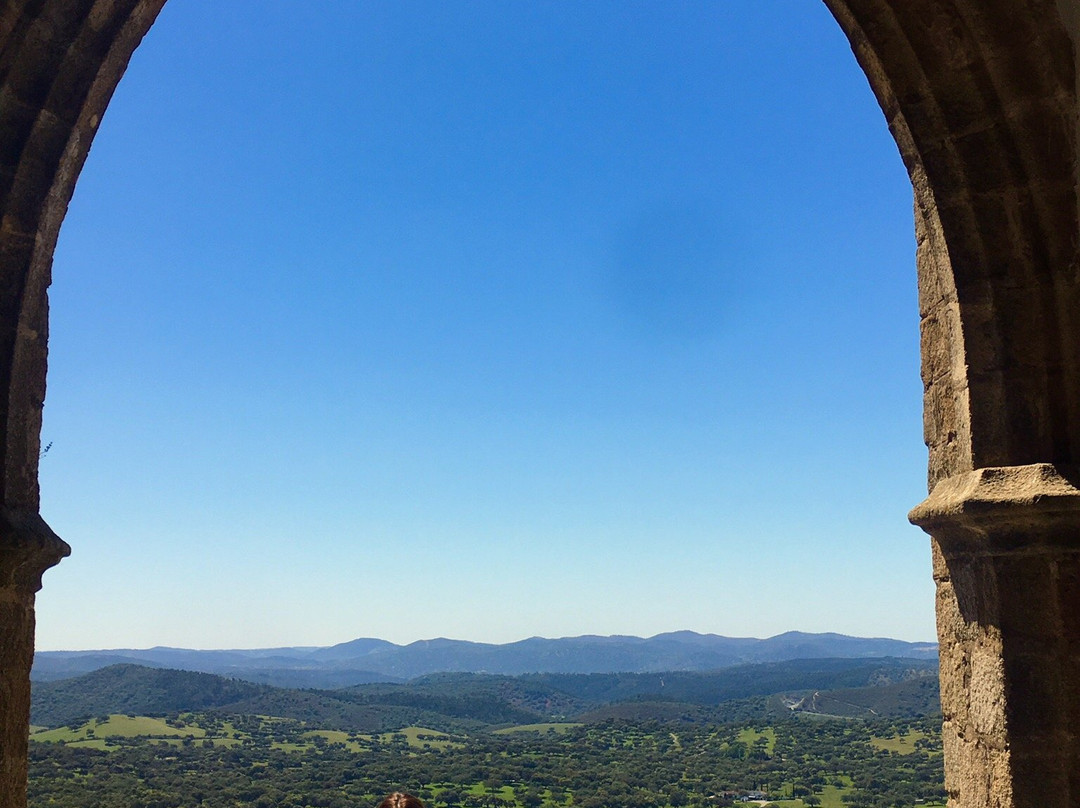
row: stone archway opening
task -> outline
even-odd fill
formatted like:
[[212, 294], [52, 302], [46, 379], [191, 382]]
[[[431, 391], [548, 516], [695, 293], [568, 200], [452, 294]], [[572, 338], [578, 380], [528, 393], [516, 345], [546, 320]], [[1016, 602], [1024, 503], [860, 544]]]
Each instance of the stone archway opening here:
[[[1074, 313], [1079, 309], [1077, 182], [1077, 17], [1069, 3], [1046, 0], [829, 0], [883, 108], [915, 187], [926, 426], [932, 496], [912, 515], [933, 537], [945, 722], [947, 789], [955, 806], [1071, 805], [1079, 792], [1076, 690], [1080, 680], [1075, 625], [1080, 593], [1080, 526], [1077, 522], [1076, 454], [1080, 443], [1080, 347]], [[67, 552], [40, 516], [37, 480], [48, 327], [46, 293], [59, 226], [94, 133], [132, 52], [159, 12], [162, 0], [41, 0], [9, 3], [0, 13], [0, 250], [5, 282], [0, 295], [4, 433], [0, 456], [0, 607], [3, 665], [0, 669], [0, 805], [24, 804], [29, 669], [33, 653], [34, 597], [42, 572]]]
[[[61, 536], [79, 535], [84, 549], [55, 572], [38, 603], [38, 648], [64, 648], [93, 629], [62, 618], [85, 580], [147, 581], [111, 598], [93, 620], [140, 632], [94, 646], [284, 645], [342, 641], [357, 631], [387, 636], [358, 581], [409, 575], [414, 638], [438, 635], [513, 640], [534, 634], [653, 633], [682, 628], [767, 636], [794, 629], [929, 639], [931, 591], [915, 533], [899, 518], [921, 493], [918, 429], [910, 200], [906, 179], [865, 83], [824, 7], [770, 14], [746, 4], [736, 13], [686, 15], [662, 27], [658, 10], [637, 23], [665, 43], [691, 34], [700, 17], [713, 25], [680, 48], [618, 57], [599, 38], [597, 13], [573, 18], [574, 52], [534, 20], [529, 34], [581, 63], [554, 73], [541, 89], [532, 73], [496, 81], [493, 60], [379, 88], [413, 62], [442, 64], [446, 50], [418, 44], [395, 61], [383, 53], [363, 60], [375, 78], [335, 84], [330, 99], [314, 88], [320, 77], [346, 73], [356, 56], [322, 57], [305, 73], [300, 45], [228, 52], [241, 13], [168, 7], [121, 85], [80, 181], [57, 252], [47, 436], [57, 447], [42, 467], [43, 507]], [[314, 25], [327, 52], [378, 49], [377, 36], [347, 33], [363, 22], [346, 15]], [[746, 595], [723, 583], [736, 570], [794, 584], [745, 614]], [[822, 470], [790, 488], [781, 506], [762, 482], [778, 468], [815, 465]], [[445, 39], [468, 53], [485, 53], [491, 43], [444, 13]], [[741, 40], [764, 37], [799, 56], [766, 70]], [[677, 593], [686, 568], [715, 585], [708, 600], [691, 611]], [[673, 85], [658, 108], [628, 92], [657, 70]], [[484, 590], [445, 601], [448, 579], [481, 575]], [[328, 613], [352, 616], [354, 626], [325, 626], [315, 640], [300, 623]], [[212, 597], [174, 609], [196, 583], [202, 591], [233, 593], [227, 615]], [[564, 122], [549, 128], [526, 112], [561, 105]], [[282, 566], [290, 568], [290, 597], [267, 603], [258, 593], [279, 591]], [[828, 597], [808, 597], [806, 583], [845, 578]], [[214, 76], [246, 71], [250, 99]], [[496, 185], [510, 204], [477, 201], [480, 182]], [[478, 612], [489, 614], [488, 637], [458, 626]], [[720, 97], [702, 124], [698, 97], [710, 85]], [[232, 626], [233, 639], [195, 634], [199, 625]], [[512, 516], [495, 529], [481, 520], [496, 504]], [[659, 139], [660, 129], [678, 133], [678, 160]], [[524, 49], [498, 62], [536, 63], [538, 51]], [[579, 621], [581, 588], [591, 590], [589, 623]], [[346, 133], [338, 140], [316, 132], [331, 119]], [[528, 39], [506, 22], [498, 30], [527, 49]], [[503, 145], [505, 131], [525, 131], [523, 143]], [[663, 593], [638, 610], [635, 592]], [[817, 44], [796, 48], [795, 26]], [[718, 278], [680, 270], [695, 261]], [[267, 14], [268, 40], [284, 36]], [[452, 483], [453, 496], [436, 487], [435, 475]], [[816, 67], [827, 81], [803, 80]]]

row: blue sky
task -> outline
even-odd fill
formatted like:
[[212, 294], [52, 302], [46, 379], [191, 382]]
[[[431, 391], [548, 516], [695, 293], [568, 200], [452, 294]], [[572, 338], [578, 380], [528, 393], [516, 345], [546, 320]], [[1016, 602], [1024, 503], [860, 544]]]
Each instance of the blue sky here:
[[47, 578], [38, 599], [38, 648], [320, 646], [368, 635], [404, 642], [437, 636], [499, 642], [529, 637], [689, 630], [760, 637], [791, 629], [933, 639], [929, 541], [904, 516], [926, 493], [910, 185], [880, 112], [835, 21], [813, 0], [522, 2], [172, 0], [132, 61], [100, 129], [64, 225], [55, 261], [42, 477], [43, 516], [75, 549]]

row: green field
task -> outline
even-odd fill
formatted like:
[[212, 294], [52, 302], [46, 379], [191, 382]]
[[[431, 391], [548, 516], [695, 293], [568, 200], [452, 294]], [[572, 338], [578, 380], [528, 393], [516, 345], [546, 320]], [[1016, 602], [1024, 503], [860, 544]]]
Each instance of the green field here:
[[[114, 715], [77, 726], [34, 732], [31, 758], [35, 797], [28, 808], [96, 808], [121, 802], [134, 793], [146, 804], [180, 785], [206, 795], [218, 795], [205, 808], [235, 808], [236, 804], [278, 805], [287, 793], [311, 795], [311, 805], [367, 805], [397, 787], [419, 792], [431, 808], [601, 808], [615, 805], [665, 807], [707, 804], [712, 795], [766, 788], [781, 808], [810, 808], [807, 799], [825, 808], [844, 808], [886, 795], [902, 808], [923, 808], [943, 794], [934, 722], [879, 722], [873, 726], [844, 721], [792, 721], [750, 726], [607, 722], [595, 724], [534, 723], [466, 734], [450, 733], [413, 725], [399, 731], [368, 734], [285, 718], [182, 713], [167, 719]], [[75, 781], [56, 763], [74, 761], [86, 772]], [[229, 802], [243, 791], [247, 803]]]
[[917, 730], [913, 730], [904, 735], [898, 735], [888, 738], [884, 738], [875, 736], [870, 739], [871, 744], [876, 748], [881, 750], [895, 752], [903, 755], [910, 754], [916, 751], [916, 742], [928, 738], [925, 733]]
[[[409, 747], [418, 748], [444, 749], [461, 745], [461, 741], [446, 733], [427, 728], [414, 726], [404, 728], [395, 732], [385, 733], [379, 736], [379, 740], [384, 743], [394, 742], [396, 736], [404, 736]], [[364, 736], [370, 738], [373, 736]]]
[[521, 732], [556, 733], [566, 733], [572, 728], [583, 726], [582, 724], [570, 722], [553, 722], [549, 723], [538, 723], [519, 725], [505, 728], [493, 731], [497, 734], [503, 735]]
[[[830, 784], [825, 786], [819, 796], [822, 799], [821, 808], [847, 808], [847, 804], [842, 801], [842, 796], [850, 791], [850, 785], [842, 789]], [[850, 778], [844, 778], [850, 783]]]
[[774, 729], [769, 726], [759, 731], [753, 728], [745, 728], [740, 731], [737, 736], [737, 740], [749, 746], [753, 746], [759, 739], [764, 738], [766, 741], [765, 751], [771, 756], [775, 750], [776, 738], [776, 734]]
[[[483, 796], [488, 795], [511, 801], [514, 801], [514, 789], [510, 786], [501, 786], [497, 788], [487, 788], [483, 783], [477, 783], [462, 789], [464, 792], [473, 796]], [[456, 788], [457, 786], [453, 784], [444, 784], [443, 792], [449, 788]]]
[[362, 753], [367, 747], [358, 742], [355, 736], [347, 732], [338, 730], [311, 730], [303, 733], [303, 737], [313, 739], [321, 737], [331, 744], [341, 744], [346, 748], [355, 753]]
[[76, 748], [85, 749], [92, 749], [108, 751], [110, 747], [107, 740], [103, 738], [99, 739], [93, 739], [81, 740], [72, 742], [68, 745]]
[[141, 739], [173, 746], [194, 743], [204, 747], [220, 746], [231, 747], [240, 744], [247, 736], [237, 730], [232, 724], [225, 723], [210, 733], [205, 728], [186, 721], [167, 721], [160, 717], [134, 716], [113, 713], [106, 720], [92, 719], [77, 727], [64, 727], [53, 729], [38, 728], [30, 737], [32, 741], [44, 743], [61, 743], [81, 748], [114, 749], [116, 745], [108, 743], [115, 739]]
[[[61, 743], [90, 748], [108, 749], [107, 739], [122, 738], [126, 739], [141, 738], [175, 746], [193, 742], [203, 746], [235, 746], [253, 737], [229, 722], [222, 723], [208, 732], [205, 728], [182, 722], [169, 722], [161, 718], [141, 716], [136, 717], [118, 714], [109, 716], [107, 720], [92, 719], [80, 726], [51, 729], [39, 728], [31, 736], [31, 740], [43, 743]], [[341, 744], [352, 753], [361, 753], [370, 747], [363, 742], [376, 738], [383, 743], [391, 743], [402, 737], [409, 747], [420, 749], [444, 749], [461, 745], [461, 741], [446, 733], [423, 727], [407, 727], [395, 732], [384, 733], [378, 736], [352, 734], [339, 730], [313, 729], [291, 734], [289, 739], [271, 741], [270, 748], [293, 752], [306, 752], [327, 744]], [[271, 733], [286, 724], [291, 728], [297, 723], [266, 717], [260, 722]], [[537, 725], [537, 728], [549, 726], [556, 732], [559, 725]]]
[[[848, 803], [843, 801], [843, 796], [852, 793], [850, 778], [843, 778], [849, 784], [843, 788], [827, 784], [817, 796], [821, 801], [819, 808], [848, 808]], [[775, 799], [773, 803], [784, 808], [811, 808], [801, 799]]]
[[147, 717], [135, 717], [117, 714], [109, 716], [107, 721], [102, 722], [94, 718], [75, 729], [68, 727], [39, 731], [31, 735], [32, 740], [40, 742], [58, 742], [71, 743], [105, 739], [110, 737], [133, 738], [139, 737], [154, 738], [204, 738], [207, 734], [205, 730], [196, 726], [187, 726], [182, 728], [171, 726], [163, 719]]

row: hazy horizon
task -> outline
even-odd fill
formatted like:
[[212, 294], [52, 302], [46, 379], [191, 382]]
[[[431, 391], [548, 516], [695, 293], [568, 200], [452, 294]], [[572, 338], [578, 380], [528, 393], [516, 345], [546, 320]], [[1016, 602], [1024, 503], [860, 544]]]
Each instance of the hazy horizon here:
[[[159, 644], [146, 647], [124, 646], [85, 648], [36, 648], [42, 652], [78, 652], [167, 649], [198, 651], [253, 651], [257, 650], [327, 648], [345, 644], [358, 640], [381, 640], [402, 647], [418, 643], [445, 640], [486, 645], [509, 645], [534, 639], [556, 640], [592, 638], [622, 638], [647, 640], [670, 634], [692, 633], [701, 636], [719, 636], [729, 639], [743, 639], [766, 640], [792, 633], [799, 634], [830, 634], [848, 636], [839, 632], [804, 632], [794, 629], [763, 637], [736, 634], [730, 635], [719, 635], [714, 632], [698, 632], [688, 629], [678, 629], [645, 636], [632, 634], [598, 634], [592, 633], [552, 637], [533, 635], [504, 642], [489, 642], [455, 637], [433, 636], [404, 641], [395, 641], [367, 635], [359, 635], [349, 639], [322, 645], [300, 643], [269, 646], [230, 646], [198, 647], [163, 645]], [[880, 636], [866, 636], [859, 639], [887, 639], [919, 644], [937, 644], [937, 639], [927, 640]]]

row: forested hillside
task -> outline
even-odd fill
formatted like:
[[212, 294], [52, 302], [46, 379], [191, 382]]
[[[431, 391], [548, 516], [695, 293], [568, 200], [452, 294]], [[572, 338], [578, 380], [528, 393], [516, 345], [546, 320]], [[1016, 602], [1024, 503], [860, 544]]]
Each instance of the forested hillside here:
[[31, 721], [38, 726], [55, 727], [111, 713], [158, 715], [195, 711], [278, 716], [351, 731], [383, 732], [418, 724], [450, 732], [469, 731], [488, 726], [571, 720], [599, 721], [609, 717], [644, 719], [674, 716], [682, 720], [711, 721], [766, 717], [777, 712], [796, 710], [839, 715], [925, 715], [938, 711], [935, 666], [922, 661], [886, 659], [842, 660], [803, 660], [740, 666], [709, 672], [676, 672], [660, 674], [539, 674], [515, 677], [474, 674], [444, 674], [425, 676], [404, 684], [380, 683], [327, 691], [278, 688], [192, 672], [117, 665], [71, 679], [34, 684]]
[[258, 685], [201, 673], [119, 665], [67, 680], [34, 684], [30, 808], [351, 808], [374, 805], [382, 794], [400, 787], [420, 793], [432, 808], [675, 808], [731, 805], [760, 791], [783, 808], [912, 808], [943, 797], [935, 666], [912, 659], [820, 659], [739, 666], [715, 671], [635, 674], [538, 674], [515, 677], [456, 673], [423, 676], [406, 683], [378, 683], [333, 690], [299, 690]]

